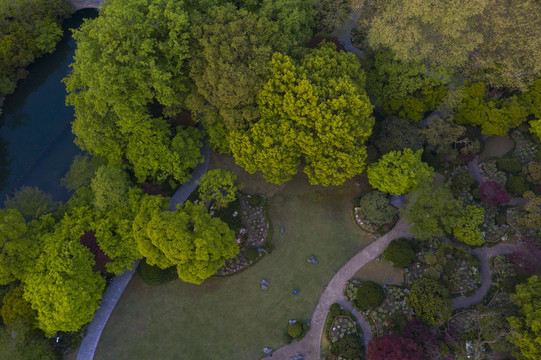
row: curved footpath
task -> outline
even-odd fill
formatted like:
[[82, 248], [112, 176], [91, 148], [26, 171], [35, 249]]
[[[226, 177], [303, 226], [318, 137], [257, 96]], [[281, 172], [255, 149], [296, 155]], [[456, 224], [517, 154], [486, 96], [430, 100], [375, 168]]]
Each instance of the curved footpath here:
[[335, 36], [344, 47], [347, 51], [359, 56], [363, 54], [363, 51], [353, 46], [351, 40], [351, 31], [355, 28], [360, 17], [360, 14], [357, 10], [353, 9], [348, 17], [344, 23], [333, 32], [333, 36]]
[[[330, 307], [333, 303], [337, 302], [344, 306], [346, 302], [343, 293], [345, 287], [348, 280], [362, 267], [372, 260], [379, 256], [392, 240], [402, 237], [408, 237], [410, 225], [401, 217], [395, 227], [389, 232], [366, 247], [345, 264], [334, 276], [325, 289], [320, 298], [312, 317], [310, 330], [305, 337], [301, 341], [295, 342], [278, 350], [272, 354], [274, 359], [288, 359], [298, 353], [304, 354], [305, 358], [311, 360], [320, 358], [320, 343], [324, 328], [326, 317]], [[364, 320], [364, 328], [362, 317], [359, 313], [354, 313], [358, 318], [359, 322], [368, 339], [371, 333], [368, 324]], [[349, 306], [344, 307], [349, 310]], [[270, 356], [265, 358], [270, 359]]]
[[[103, 295], [99, 308], [96, 312], [87, 330], [87, 334], [83, 339], [78, 352], [77, 360], [92, 360], [102, 332], [115, 306], [134, 273], [140, 261], [138, 260], [132, 265], [132, 269], [127, 271], [122, 274], [115, 277], [110, 285]], [[192, 173], [192, 177], [178, 189], [169, 201], [171, 206], [170, 211], [174, 211], [177, 205], [183, 203], [197, 186], [197, 181], [206, 173], [208, 166], [210, 154], [210, 150], [205, 142], [201, 149], [201, 153], [204, 157], [203, 162], [197, 165]]]

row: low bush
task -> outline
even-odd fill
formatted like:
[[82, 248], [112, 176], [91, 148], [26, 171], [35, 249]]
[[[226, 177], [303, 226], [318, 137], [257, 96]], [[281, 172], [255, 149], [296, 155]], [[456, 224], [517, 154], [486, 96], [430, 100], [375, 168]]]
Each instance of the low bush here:
[[[225, 208], [215, 209], [215, 215], [227, 224], [232, 230], [237, 231], [241, 229], [244, 225], [240, 213], [240, 202], [238, 198], [236, 200], [230, 203]], [[235, 212], [238, 213], [234, 216]]]
[[358, 335], [348, 334], [339, 339], [338, 341], [332, 344], [331, 348], [331, 352], [336, 355], [340, 355], [342, 359], [364, 359], [364, 343]]
[[382, 226], [392, 221], [396, 213], [395, 208], [389, 204], [389, 200], [385, 194], [379, 191], [372, 191], [362, 197], [360, 201], [360, 212], [367, 221], [377, 226]]
[[255, 260], [258, 256], [258, 253], [257, 248], [248, 248], [246, 251], [246, 258], [251, 261]]
[[502, 171], [503, 171], [516, 174], [521, 172], [522, 170], [522, 166], [518, 158], [517, 158], [513, 156], [505, 156], [498, 159], [497, 158], [497, 162], [498, 168]]
[[529, 190], [529, 187], [526, 180], [525, 176], [521, 175], [519, 176], [513, 176], [508, 179], [505, 186], [508, 192], [512, 195], [518, 197], [522, 197], [525, 192]]
[[383, 259], [392, 263], [395, 267], [405, 268], [411, 264], [415, 261], [416, 256], [415, 252], [407, 239], [401, 238], [392, 241], [389, 245], [384, 251], [382, 255]]
[[302, 325], [297, 322], [290, 324], [288, 328], [288, 333], [291, 337], [295, 339], [299, 337], [302, 333]]
[[460, 190], [464, 190], [468, 189], [475, 183], [475, 179], [474, 178], [469, 172], [465, 171], [461, 171], [454, 176], [452, 180], [454, 186]]
[[385, 295], [382, 287], [378, 284], [374, 282], [370, 281], [365, 281], [360, 284], [354, 304], [357, 309], [361, 311], [366, 311], [374, 308], [380, 305], [385, 299]]
[[154, 286], [165, 284], [177, 279], [178, 279], [178, 274], [175, 266], [165, 269], [161, 269], [158, 267], [152, 266], [146, 263], [146, 259], [143, 259], [137, 268], [137, 272], [141, 278], [147, 285]]

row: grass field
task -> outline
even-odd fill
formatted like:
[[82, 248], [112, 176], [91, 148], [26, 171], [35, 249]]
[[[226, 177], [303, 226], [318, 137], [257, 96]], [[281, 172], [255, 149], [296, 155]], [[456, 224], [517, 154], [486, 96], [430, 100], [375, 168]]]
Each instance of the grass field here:
[[[272, 242], [275, 246], [274, 252], [246, 271], [228, 278], [212, 278], [197, 286], [177, 281], [158, 287], [150, 287], [144, 284], [138, 276], [134, 276], [118, 303], [102, 335], [96, 354], [95, 359], [214, 359], [227, 360], [256, 359], [263, 356], [262, 348], [266, 346], [276, 349], [284, 345], [288, 319], [309, 320], [323, 290], [334, 274], [343, 264], [371, 241], [352, 220], [352, 202], [361, 190], [366, 190], [366, 182], [362, 181], [359, 187], [352, 180], [339, 187], [326, 188], [310, 186], [304, 173], [297, 175], [293, 180], [282, 186], [267, 184], [258, 175], [249, 175], [236, 166], [230, 158], [213, 154], [210, 168], [220, 167], [236, 172], [247, 193], [260, 193], [269, 196], [269, 213], [274, 229]], [[271, 282], [267, 291], [261, 290], [260, 285], [262, 277]], [[310, 264], [305, 259], [313, 254], [319, 259], [319, 264]], [[293, 289], [298, 289], [298, 295], [292, 295]], [[282, 225], [285, 233], [279, 232]]]
[[[400, 285], [403, 279], [404, 269], [394, 267], [390, 263], [384, 262], [379, 262], [373, 259], [355, 273], [354, 277], [364, 281], [364, 280], [368, 280], [373, 281], [382, 285]], [[392, 281], [385, 281], [389, 278], [392, 278]]]

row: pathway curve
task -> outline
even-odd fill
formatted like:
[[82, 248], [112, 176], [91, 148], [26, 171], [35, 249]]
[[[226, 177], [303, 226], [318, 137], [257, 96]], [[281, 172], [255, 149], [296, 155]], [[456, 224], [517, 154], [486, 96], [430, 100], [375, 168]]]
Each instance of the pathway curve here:
[[[314, 312], [310, 323], [311, 327], [307, 335], [301, 341], [295, 342], [274, 352], [272, 359], [289, 359], [289, 357], [294, 356], [297, 352], [303, 354], [307, 360], [320, 359], [320, 345], [321, 337], [323, 333], [325, 320], [330, 307], [333, 303], [338, 302], [344, 306], [345, 299], [343, 293], [345, 287], [348, 280], [362, 267], [380, 255], [392, 240], [402, 237], [409, 237], [409, 230], [410, 226], [402, 216], [393, 229], [366, 247], [345, 264], [334, 276], [325, 289], [321, 296]], [[371, 337], [368, 324], [365, 321], [366, 338]], [[356, 317], [361, 314], [355, 313]]]
[[351, 39], [351, 32], [357, 25], [360, 15], [359, 10], [352, 9], [351, 13], [344, 23], [333, 32], [333, 36], [335, 36], [348, 52], [350, 52], [356, 55], [362, 55], [363, 51], [353, 46]]
[[[103, 295], [100, 305], [88, 327], [86, 335], [83, 339], [77, 355], [77, 360], [92, 360], [102, 332], [112, 312], [124, 290], [132, 277], [140, 261], [138, 260], [132, 265], [132, 269], [127, 271], [122, 274], [115, 277], [110, 285]], [[169, 202], [171, 206], [170, 211], [175, 210], [177, 205], [183, 203], [197, 186], [197, 181], [206, 173], [208, 166], [210, 154], [210, 150], [205, 142], [201, 149], [201, 153], [204, 157], [203, 162], [197, 165], [193, 171], [190, 180], [183, 184], [175, 193], [171, 198]]]
[[511, 253], [517, 250], [517, 245], [504, 244], [500, 244], [495, 246], [478, 248], [471, 250], [471, 254], [477, 256], [481, 262], [481, 267], [480, 271], [481, 277], [481, 285], [472, 296], [466, 297], [458, 297], [453, 300], [453, 305], [454, 309], [461, 308], [480, 303], [486, 294], [492, 283], [492, 275], [489, 262], [492, 257]]
[[478, 162], [478, 156], [476, 155], [474, 159], [467, 164], [467, 168], [470, 173], [475, 179], [479, 184], [483, 183], [485, 180], [481, 173]]

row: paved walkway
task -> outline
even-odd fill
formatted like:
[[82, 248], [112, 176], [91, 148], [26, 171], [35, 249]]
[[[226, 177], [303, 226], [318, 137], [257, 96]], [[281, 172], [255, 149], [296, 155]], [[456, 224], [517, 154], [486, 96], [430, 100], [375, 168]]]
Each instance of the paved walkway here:
[[477, 256], [481, 262], [481, 267], [480, 271], [481, 275], [481, 285], [472, 296], [466, 297], [458, 297], [453, 300], [453, 305], [454, 309], [461, 308], [480, 303], [483, 298], [492, 284], [492, 275], [489, 262], [492, 257], [511, 253], [517, 250], [517, 245], [501, 244], [492, 247], [484, 247], [471, 250], [471, 254]]
[[[88, 328], [86, 336], [84, 337], [78, 352], [77, 360], [92, 360], [102, 332], [112, 312], [124, 290], [132, 277], [140, 261], [138, 259], [132, 266], [132, 270], [127, 271], [122, 274], [115, 277], [107, 290], [103, 294], [99, 309], [96, 312]], [[204, 161], [196, 166], [189, 181], [183, 184], [175, 193], [170, 200], [171, 207], [170, 210], [175, 211], [177, 204], [183, 203], [197, 186], [197, 181], [206, 173], [208, 166], [210, 154], [210, 150], [205, 142], [201, 149], [201, 153], [204, 157]]]
[[351, 40], [351, 32], [357, 25], [360, 15], [358, 10], [353, 9], [350, 14], [347, 20], [339, 27], [333, 32], [333, 36], [335, 36], [348, 52], [350, 52], [356, 55], [362, 55], [363, 51], [353, 46]]
[[476, 155], [474, 159], [470, 162], [467, 165], [468, 170], [470, 173], [475, 179], [479, 184], [483, 183], [485, 180], [480, 171], [478, 161], [478, 156]]
[[[369, 245], [356, 255], [337, 272], [327, 286], [321, 296], [311, 319], [311, 328], [307, 335], [301, 341], [293, 343], [274, 352], [272, 359], [288, 359], [298, 352], [304, 355], [306, 360], [320, 359], [320, 343], [324, 328], [325, 320], [330, 307], [333, 303], [337, 302], [344, 304], [345, 300], [343, 292], [347, 282], [358, 270], [372, 260], [379, 256], [392, 240], [402, 237], [409, 237], [409, 224], [401, 217], [398, 222], [392, 230]], [[366, 338], [371, 337], [371, 331], [366, 331]], [[355, 313], [356, 316], [361, 314]]]

